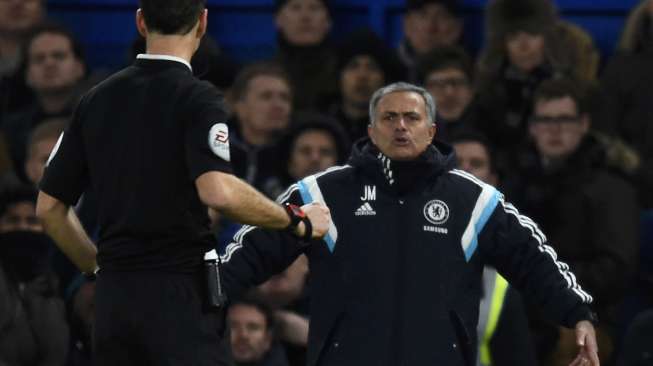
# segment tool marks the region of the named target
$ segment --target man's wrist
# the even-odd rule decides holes
[[[310,240],[312,237],[312,226],[310,221],[304,212],[299,206],[289,203],[285,203],[284,208],[290,219],[290,223],[285,229],[289,231],[295,235],[306,241]]]

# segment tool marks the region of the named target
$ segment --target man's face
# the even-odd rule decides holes
[[[236,113],[241,123],[247,128],[264,133],[273,133],[283,129],[288,126],[291,107],[291,95],[290,88],[286,81],[276,76],[268,75],[261,75],[255,77],[249,81],[246,93],[236,104]]]
[[[264,355],[269,351],[272,341],[272,335],[269,329],[264,315],[256,307],[242,304],[238,304],[229,308],[227,321],[230,331],[230,340],[233,357],[236,362],[257,362],[263,359]]]
[[[34,145],[28,147],[28,158],[25,163],[25,172],[31,183],[37,186],[42,177],[45,166],[52,150],[56,144],[58,139],[54,138],[50,138],[34,142]]]
[[[412,160],[418,157],[431,143],[435,133],[435,126],[428,119],[424,100],[420,94],[413,92],[393,92],[382,97],[376,108],[374,123],[368,127],[368,133],[373,142],[383,154],[394,160]]]
[[[405,36],[418,54],[423,54],[432,50],[437,47],[452,46],[458,42],[462,33],[462,22],[451,14],[448,11],[442,4],[431,3],[418,10],[414,10],[407,13],[404,18],[404,30]]]
[[[337,161],[337,150],[336,143],[333,138],[328,132],[320,130],[309,130],[302,133],[296,140],[292,149],[288,165],[289,174],[294,178],[298,180],[310,175],[324,170],[335,165]]]
[[[426,88],[435,99],[439,115],[448,120],[455,120],[459,118],[471,101],[473,96],[473,90],[465,73],[459,69],[455,68],[448,68],[440,70],[434,71],[428,74],[425,81]]]
[[[488,151],[481,143],[474,141],[462,141],[453,144],[455,151],[459,168],[470,173],[484,182],[492,185],[496,185],[496,176],[492,171],[490,157]]]
[[[298,46],[307,46],[316,45],[322,42],[327,35],[331,27],[331,20],[327,9],[322,1],[318,0],[290,0],[281,8],[276,16],[275,20],[277,28],[283,35],[290,44]]]
[[[0,0],[0,33],[12,33],[17,34],[24,33],[41,21],[44,12],[43,9],[42,0]]]
[[[517,31],[519,32],[509,34],[506,39],[506,47],[509,61],[512,65],[525,72],[529,72],[541,65],[544,61],[544,36],[541,34],[534,34],[522,31]]]
[[[72,47],[72,45],[68,38],[62,35],[54,33],[43,33],[35,38],[32,42],[28,50],[28,57],[27,80],[28,85],[38,93],[54,93],[71,88],[82,79],[84,72],[84,66],[75,56]]]
[[[39,219],[37,218],[35,210],[36,208],[34,203],[28,201],[24,202],[20,202],[9,205],[5,213],[0,218],[0,233],[3,233],[13,231],[29,231],[42,232],[43,228]]]
[[[382,70],[376,61],[372,57],[365,55],[359,55],[351,59],[345,66],[341,74],[341,92],[345,103],[350,103],[360,105],[367,105],[373,93],[384,84],[384,75]]]
[[[582,139],[589,129],[589,118],[585,115],[579,116],[575,101],[570,97],[536,101],[534,115],[529,127],[529,131],[535,142],[536,147],[539,153],[543,158],[552,159],[558,159],[567,157],[577,149]]]

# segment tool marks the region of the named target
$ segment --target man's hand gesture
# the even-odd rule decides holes
[[[579,353],[570,366],[599,366],[600,362],[598,356],[598,348],[596,338],[595,330],[592,324],[588,321],[584,320],[577,323],[575,327],[575,332],[576,342],[579,348]]]

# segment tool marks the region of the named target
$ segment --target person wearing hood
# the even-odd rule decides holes
[[[290,77],[292,89],[299,91],[293,100],[294,110],[314,110],[319,109],[337,93],[337,77],[336,73],[337,57],[336,51],[329,38],[332,22],[331,13],[328,0],[275,0],[275,24],[278,31],[278,48],[275,60],[282,65]]]
[[[386,84],[402,79],[404,72],[402,65],[396,56],[372,30],[362,29],[348,36],[344,43],[340,46],[338,61],[339,91],[340,99],[329,107],[328,113],[338,121],[349,136],[349,141],[355,141],[367,135],[367,126],[369,122],[368,105],[371,97],[375,90]]]
[[[52,270],[50,261],[55,249],[54,243],[43,232],[43,227],[35,214],[36,192],[29,186],[16,186],[5,191],[0,199],[0,365],[14,365],[18,366],[39,365],[63,366],[66,360],[69,333],[63,299],[58,295],[57,279]]]
[[[567,265],[559,261],[544,235],[530,219],[522,215],[493,187],[454,167],[456,158],[450,146],[432,140],[436,136],[435,102],[425,89],[406,83],[394,83],[381,88],[371,97],[369,137],[356,142],[348,164],[306,177],[290,187],[278,200],[297,203],[322,202],[329,207],[332,220],[325,239],[306,242],[287,240],[272,231],[246,225],[238,232],[222,257],[225,292],[232,298],[279,272],[301,254],[308,256],[311,279],[311,301],[307,364],[324,366],[375,365],[473,365],[476,360],[476,330],[481,292],[481,276],[484,265],[492,265],[524,296],[541,305],[552,320],[571,329],[575,337],[578,353],[573,365],[599,365],[593,323],[595,319],[589,305],[593,298],[579,286]]]
[[[486,13],[486,45],[479,58],[478,67],[478,99],[483,109],[491,114],[491,120],[497,121],[492,129],[483,130],[496,146],[502,146],[501,151],[509,153],[527,137],[528,118],[531,114],[533,92],[542,81],[549,79],[568,78],[584,82],[595,81],[598,64],[598,53],[590,36],[578,26],[560,19],[552,0],[494,0],[488,2]]]

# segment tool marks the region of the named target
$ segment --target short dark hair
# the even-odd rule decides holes
[[[24,57],[23,61],[25,68],[29,65],[29,49],[36,38],[46,33],[60,35],[68,39],[71,46],[74,57],[83,64],[85,64],[85,57],[82,44],[66,26],[53,22],[47,22],[39,25],[32,29],[29,34],[23,45],[23,53]]]
[[[420,81],[425,82],[428,75],[434,72],[450,68],[453,68],[459,70],[465,74],[470,83],[473,82],[474,76],[474,67],[471,59],[464,49],[458,46],[448,46],[446,47],[436,48],[422,57],[418,63],[418,76]]]
[[[269,62],[259,62],[248,65],[239,72],[235,79],[230,92],[233,100],[236,101],[240,100],[245,97],[248,91],[250,81],[259,76],[271,76],[276,77],[285,81],[291,90],[291,96],[292,94],[292,89],[289,76],[281,66],[275,63]]]
[[[460,18],[460,5],[458,0],[406,0],[406,13],[416,11],[421,11],[426,6],[432,3],[442,5],[453,17]]]
[[[459,143],[477,143],[483,146],[488,156],[488,161],[490,165],[490,171],[495,174],[497,173],[497,166],[496,153],[494,148],[492,144],[488,138],[481,132],[475,129],[471,128],[467,128],[457,132],[450,137],[448,142],[452,145]]]
[[[308,132],[319,131],[326,133],[333,139],[337,152],[337,160],[336,164],[343,164],[348,157],[351,144],[346,133],[337,121],[331,117],[313,112],[299,112],[294,119],[295,124],[284,136],[279,143],[280,149],[279,155],[283,164],[286,164],[289,160],[293,149],[299,137]]]
[[[589,112],[585,87],[580,82],[576,82],[568,79],[550,79],[542,82],[535,91],[533,97],[533,106],[540,101],[547,101],[569,97],[575,102],[578,114],[584,114]]]
[[[250,294],[239,298],[232,303],[230,307],[241,305],[253,307],[257,309],[264,317],[266,321],[266,325],[267,331],[272,333],[274,335],[276,332],[276,322],[273,309],[265,302],[258,297]]]
[[[139,0],[140,7],[148,29],[165,35],[180,34],[187,34],[195,25],[206,6],[206,0]]]
[[[28,202],[36,205],[37,193],[35,189],[27,185],[20,184],[11,186],[3,190],[0,194],[0,216],[4,216],[9,207],[15,204],[19,203]]]

